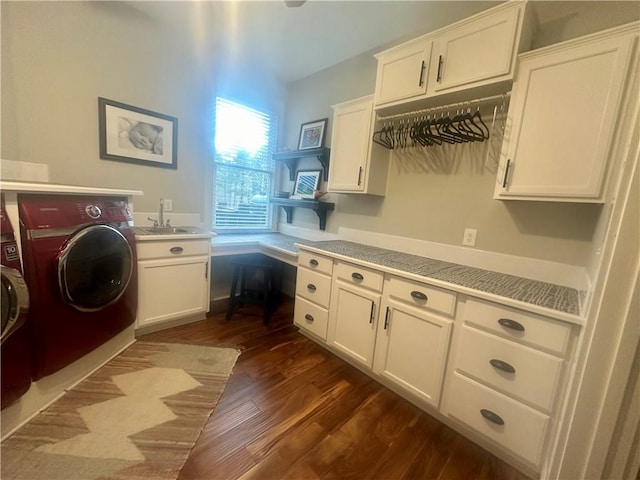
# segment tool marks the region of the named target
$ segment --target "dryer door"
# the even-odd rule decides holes
[[[0,343],[4,343],[8,338],[24,324],[29,305],[29,296],[27,288],[21,273],[17,270],[0,264],[1,290],[1,314]]]
[[[120,231],[110,225],[96,224],[84,228],[75,233],[66,243],[58,256],[58,280],[60,291],[65,302],[79,311],[98,311],[114,303],[122,296],[132,278],[134,256],[128,241]]]

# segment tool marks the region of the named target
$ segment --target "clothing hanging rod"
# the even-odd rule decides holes
[[[377,120],[381,121],[429,113],[436,111],[458,108],[463,106],[465,107],[473,105],[494,102],[498,100],[505,100],[510,97],[510,92],[506,92],[508,93],[486,97],[478,99],[473,99],[469,100],[446,105],[436,106],[393,115],[383,116],[377,116]]]

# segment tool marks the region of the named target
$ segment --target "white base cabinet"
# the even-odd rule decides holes
[[[299,255],[298,260],[294,317],[294,323],[304,331],[324,342],[327,338],[328,322],[329,315],[328,311],[331,292],[331,277],[333,270],[333,259],[324,256],[302,251]]]
[[[403,277],[400,272],[383,267],[379,270],[361,264],[308,251],[303,248],[300,254],[294,320],[303,333],[415,404],[527,473],[540,472],[548,452],[549,442],[558,426],[558,406],[565,390],[579,327],[551,318],[520,309],[473,297],[424,282]],[[326,292],[330,281],[332,291]]]
[[[382,274],[362,267],[345,263],[337,263],[332,287],[328,341],[329,346],[347,356],[360,365],[370,369],[373,365],[373,360],[378,313],[380,305],[380,292],[382,285]]]
[[[427,404],[437,408],[439,403],[453,321],[447,321],[393,301],[389,299],[384,305],[384,320],[379,321],[373,370],[377,374],[392,382]]]
[[[520,310],[472,298],[466,298],[459,310],[459,326],[452,350],[450,374],[447,379],[442,407],[442,413],[472,429],[500,446],[535,469],[540,469],[550,431],[557,408],[558,399],[562,391],[569,357],[572,351],[574,335],[572,327],[568,324]]]
[[[138,263],[138,305],[137,328],[147,327],[178,319],[194,317],[204,317],[210,306],[209,271],[209,239],[199,240],[152,241],[137,243]]]

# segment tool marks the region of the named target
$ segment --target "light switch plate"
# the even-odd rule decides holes
[[[463,240],[462,244],[468,246],[475,246],[476,241],[477,231],[478,230],[474,229],[467,228],[464,232]]]
[[[164,211],[167,212],[171,212],[173,211],[173,207],[172,200],[170,199],[164,199],[163,201]]]

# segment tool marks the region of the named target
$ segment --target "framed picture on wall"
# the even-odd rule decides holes
[[[100,158],[105,159],[173,169],[177,169],[177,118],[148,110],[99,97],[98,101],[99,125],[99,138]]]
[[[299,150],[319,148],[323,146],[326,134],[326,130],[328,118],[324,118],[316,121],[304,123],[301,126],[298,148]]]
[[[319,184],[322,171],[320,170],[297,170],[293,193],[290,198],[314,199],[314,191],[318,189]]]

